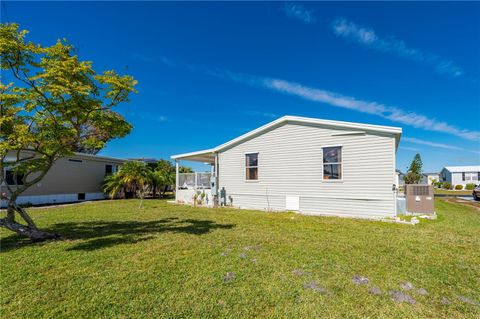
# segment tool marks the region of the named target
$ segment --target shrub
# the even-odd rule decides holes
[[[449,182],[444,182],[443,184],[443,188],[449,190],[449,189],[453,189],[452,184]]]
[[[442,188],[443,184],[443,182],[437,182],[433,184],[435,185],[434,186],[438,188]]]
[[[468,183],[467,185],[466,183],[465,189],[468,190],[472,190],[477,186],[473,183]]]
[[[463,185],[459,184],[457,185],[455,185],[455,190],[462,190],[463,189]]]

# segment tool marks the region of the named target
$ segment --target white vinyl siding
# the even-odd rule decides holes
[[[324,214],[366,217],[392,217],[395,213],[395,197],[391,187],[395,182],[395,139],[393,135],[376,133],[335,135],[346,131],[339,129],[328,128],[324,126],[294,124],[288,123],[272,129],[262,134],[252,138],[219,153],[219,188],[224,187],[228,196],[232,197],[235,207],[280,211],[286,209],[286,196],[299,196],[299,211],[308,214]],[[323,180],[323,166],[322,147],[342,145],[342,179],[334,183]],[[262,155],[257,167],[262,176],[257,183],[248,183],[245,179],[245,154],[255,149]]]

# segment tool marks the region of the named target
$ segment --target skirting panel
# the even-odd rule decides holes
[[[66,203],[82,201],[87,200],[95,200],[104,199],[105,197],[104,193],[85,193],[85,200],[79,200],[79,196],[76,192],[75,194],[60,194],[44,195],[22,196],[18,196],[17,203],[21,205],[42,205],[47,204]],[[6,207],[6,202],[2,200],[1,206],[2,208]]]

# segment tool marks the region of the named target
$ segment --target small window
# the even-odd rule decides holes
[[[23,179],[24,175],[20,173],[15,173],[14,171],[10,170],[6,170],[5,174],[5,178],[7,185],[23,185]]]
[[[246,154],[246,180],[258,180],[258,153],[253,153],[251,154]]]
[[[85,200],[85,193],[78,193],[77,199],[80,201],[81,200]]]
[[[335,147],[323,147],[323,180],[342,180],[342,147],[337,146]]]
[[[105,165],[105,175],[109,175],[113,173],[113,166],[111,165]]]
[[[5,177],[7,185],[15,185],[15,179],[14,172],[10,170],[8,170],[4,173],[6,174],[6,179]]]

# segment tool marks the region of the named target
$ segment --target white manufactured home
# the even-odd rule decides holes
[[[102,156],[79,153],[75,153],[74,155],[61,158],[56,161],[41,181],[27,189],[22,195],[18,197],[17,203],[22,204],[40,205],[47,204],[64,203],[103,199],[107,197],[102,190],[102,186],[106,175],[114,173],[126,160]],[[22,184],[22,176],[16,175],[13,171],[3,168],[5,178],[2,185],[0,185],[0,191],[8,194],[8,188],[15,188]],[[6,201],[0,203],[1,207],[6,207]],[[8,154],[7,161],[10,156],[15,156],[12,154]]]
[[[466,184],[474,183],[472,184],[479,184],[480,178],[480,165],[475,166],[448,166],[443,168],[440,173],[440,180],[443,182],[448,182],[455,186],[456,185],[462,185],[464,188]]]
[[[396,213],[396,189],[395,154],[402,132],[402,128],[289,116],[285,116],[221,145],[211,149],[172,156],[177,165],[176,202],[181,203],[192,203],[194,198],[204,205],[229,205],[240,208],[273,211],[295,211],[306,214],[372,218],[394,217]],[[207,174],[188,176],[178,174],[179,160],[204,162],[212,165],[211,180]]]

